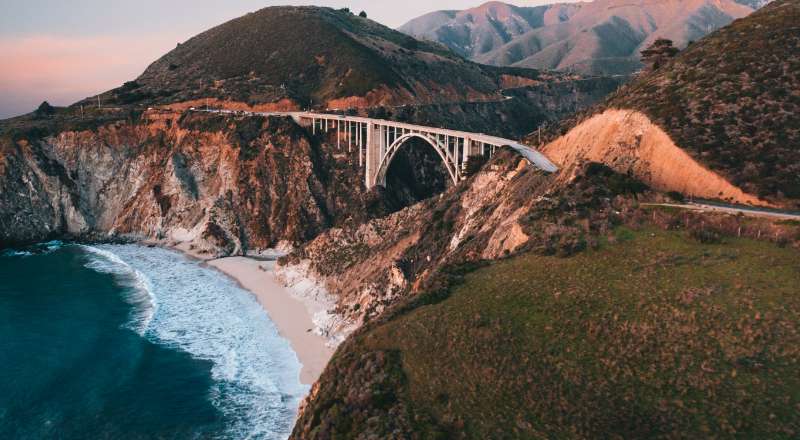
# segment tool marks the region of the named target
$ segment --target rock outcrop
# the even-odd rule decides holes
[[[134,122],[117,121],[91,130],[66,130],[53,135],[9,134],[2,139],[0,161],[0,243],[29,242],[52,237],[125,237],[185,244],[200,252],[221,255],[238,254],[250,249],[305,242],[329,227],[343,222],[366,220],[371,209],[380,211],[379,200],[363,191],[353,152],[339,151],[286,118],[240,117],[152,110]]]
[[[690,196],[711,199],[718,199],[733,203],[755,205],[768,205],[754,195],[746,193],[712,171],[697,162],[685,151],[677,146],[666,133],[642,113],[628,110],[608,110],[586,120],[561,137],[543,147],[543,152],[560,167],[571,167],[586,161],[605,163],[620,173],[636,175],[654,189],[666,192],[675,191]]]
[[[591,244],[588,236],[611,227],[614,215],[612,207],[615,194],[603,186],[594,186],[591,182],[612,171],[602,166],[583,168],[578,173],[552,175],[536,170],[511,151],[505,151],[466,182],[438,196],[383,218],[373,220],[357,227],[332,228],[281,260],[278,271],[301,272],[331,293],[336,302],[335,313],[343,318],[338,331],[345,333],[381,316],[389,308],[410,294],[430,289],[442,280],[450,267],[502,258],[524,250],[536,249],[547,254],[568,255]],[[643,191],[646,187],[632,179],[621,177],[624,183],[614,190],[622,194],[632,194]]]

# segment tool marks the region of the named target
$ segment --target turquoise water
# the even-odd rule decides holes
[[[254,298],[221,274],[169,250],[132,245],[78,246],[53,242],[24,251],[4,251],[0,259],[0,439],[159,438],[285,438],[292,427],[298,403],[307,390],[299,381],[300,364],[288,343],[280,335]]]

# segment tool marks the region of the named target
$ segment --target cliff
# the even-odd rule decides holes
[[[500,259],[513,254],[534,249],[547,254],[569,255],[592,245],[595,240],[592,236],[608,230],[615,222],[612,212],[623,208],[629,202],[613,199],[617,193],[633,195],[647,189],[642,183],[623,176],[614,179],[612,191],[605,184],[594,186],[594,182],[603,182],[610,170],[603,167],[592,168],[583,176],[550,175],[535,170],[511,151],[505,151],[472,178],[440,195],[383,218],[375,219],[360,226],[337,228],[326,231],[281,261],[278,272],[291,275],[301,273],[334,294],[337,301],[336,313],[343,318],[343,325],[337,330],[344,333],[382,315],[389,308],[413,293],[424,291],[441,282],[443,273],[450,267]]]
[[[332,225],[367,219],[371,212],[381,212],[380,197],[363,192],[356,158],[312,136],[288,118],[238,117],[150,110],[135,121],[119,121],[88,129],[65,130],[43,135],[37,132],[5,132],[0,143],[0,243],[37,241],[50,237],[126,237],[189,244],[201,252],[228,255],[253,249],[305,242]]]

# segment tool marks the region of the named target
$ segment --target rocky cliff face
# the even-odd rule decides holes
[[[240,253],[250,249],[305,242],[329,227],[349,220],[360,221],[383,209],[376,195],[362,192],[361,178],[350,152],[338,151],[286,118],[236,117],[151,110],[136,121],[119,121],[88,130],[67,130],[54,135],[9,134],[3,138],[0,160],[0,223],[0,243],[25,242],[64,236],[119,236],[187,244],[200,251],[216,255]]]

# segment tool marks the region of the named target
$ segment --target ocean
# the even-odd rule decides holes
[[[127,439],[131,438],[200,439],[285,439],[292,428],[299,402],[309,389],[299,382],[300,363],[291,348],[253,296],[224,275],[171,250],[134,245],[79,245],[50,242],[23,250],[6,250],[0,257],[0,439]]]

